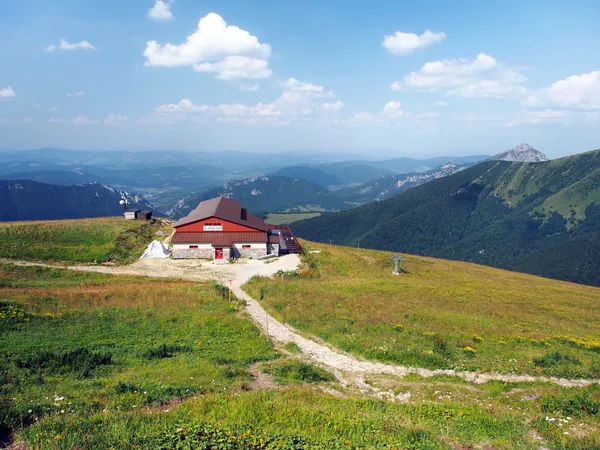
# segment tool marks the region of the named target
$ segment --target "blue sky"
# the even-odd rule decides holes
[[[0,3],[0,148],[21,149],[50,146],[75,149],[246,150],[250,151],[313,150],[417,156],[493,153],[526,141],[553,158],[600,147],[600,124],[600,1],[409,2],[307,1],[302,2],[169,0],[108,0],[90,2],[78,0],[19,0]]]

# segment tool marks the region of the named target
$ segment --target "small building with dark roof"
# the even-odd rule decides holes
[[[173,248],[173,258],[198,258],[213,259],[218,262],[227,260],[233,257],[259,257],[271,254],[279,255],[279,237],[270,235],[269,228],[263,220],[253,215],[247,209],[243,208],[239,201],[224,197],[217,197],[200,203],[189,215],[181,219],[174,225],[175,233],[172,240]]]

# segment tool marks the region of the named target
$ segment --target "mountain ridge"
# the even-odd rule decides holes
[[[355,209],[294,223],[291,227],[298,236],[309,240],[389,250],[466,261],[587,284],[600,285],[600,273],[595,269],[600,263],[600,190],[594,187],[600,185],[600,150],[545,162],[527,163],[489,160],[453,174],[416,187],[384,201],[365,205]],[[539,255],[546,255],[546,259],[540,259]]]

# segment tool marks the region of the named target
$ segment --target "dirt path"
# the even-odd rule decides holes
[[[582,379],[571,380],[553,377],[514,375],[447,370],[434,370],[381,363],[357,358],[332,347],[305,338],[288,326],[281,323],[269,315],[260,303],[242,291],[241,286],[254,276],[272,276],[281,270],[286,271],[295,270],[301,261],[297,255],[288,255],[274,260],[263,261],[251,260],[244,263],[228,264],[216,266],[211,262],[203,262],[194,260],[150,259],[139,260],[131,265],[114,267],[77,265],[65,267],[71,270],[116,274],[140,275],[142,276],[176,278],[194,281],[216,280],[226,285],[231,281],[231,289],[237,297],[246,301],[247,311],[260,328],[272,339],[280,344],[295,343],[306,357],[334,372],[343,384],[349,385],[371,395],[398,401],[404,401],[408,399],[405,394],[395,395],[391,392],[381,391],[366,384],[363,377],[370,374],[383,374],[402,377],[413,373],[427,378],[439,375],[454,376],[477,385],[492,380],[511,382],[546,382],[565,387],[573,387],[600,384],[600,380]],[[9,262],[18,265],[56,267],[48,264],[3,259],[2,262]]]

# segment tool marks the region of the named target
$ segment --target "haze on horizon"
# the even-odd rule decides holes
[[[0,38],[11,45],[0,46],[0,148],[17,150],[46,147],[78,149],[176,150],[273,152],[310,150],[331,153],[357,153],[367,157],[493,154],[525,141],[552,158],[599,148],[600,108],[600,55],[595,44],[600,41],[600,3],[590,0],[571,2],[533,0],[525,3],[513,0],[491,5],[465,1],[458,6],[441,1],[422,3],[381,2],[376,9],[360,3],[307,1],[296,5],[286,4],[176,0],[106,0],[102,2],[24,0],[0,3]]]

